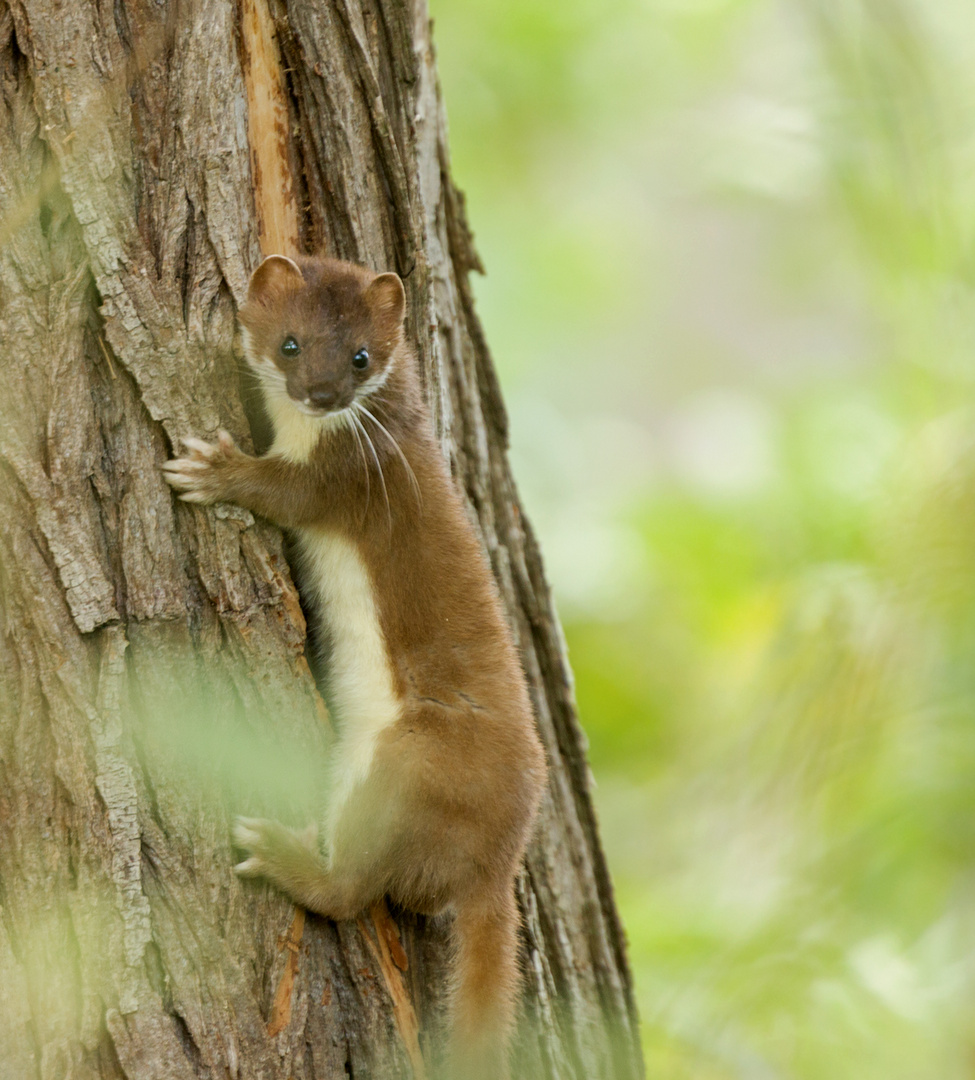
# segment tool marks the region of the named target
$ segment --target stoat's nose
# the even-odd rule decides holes
[[[306,404],[309,404],[316,408],[321,409],[329,408],[334,405],[338,398],[338,390],[324,386],[311,387],[305,399]]]

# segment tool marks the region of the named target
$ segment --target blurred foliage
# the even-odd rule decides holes
[[[952,0],[432,0],[454,160],[488,272],[477,292],[512,414],[514,466],[541,538],[565,624],[595,775],[603,830],[630,942],[651,1078],[958,1078],[975,1076],[975,262],[975,7]]]

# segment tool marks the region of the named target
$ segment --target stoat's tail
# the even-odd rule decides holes
[[[452,1021],[448,1073],[449,1080],[504,1080],[508,1077],[507,1052],[514,1017],[519,985],[517,930],[519,919],[510,884],[501,894],[472,898],[458,906],[454,929],[456,948]]]

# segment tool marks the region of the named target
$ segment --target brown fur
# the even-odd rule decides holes
[[[235,835],[251,856],[237,868],[241,874],[265,876],[306,907],[335,919],[350,918],[384,895],[421,914],[454,908],[456,951],[451,1078],[504,1076],[505,1049],[517,991],[517,914],[513,890],[544,782],[545,766],[524,679],[489,568],[439,451],[422,398],[415,360],[403,337],[404,292],[398,278],[330,260],[289,260],[272,256],[256,270],[240,319],[249,336],[248,358],[283,403],[285,421],[311,394],[332,395],[331,416],[360,399],[376,419],[361,418],[372,439],[371,451],[352,427],[329,425],[307,455],[272,451],[262,459],[244,455],[223,432],[216,446],[189,440],[190,456],[168,463],[165,475],[189,502],[233,501],[293,531],[312,548],[323,537],[349,544],[367,573],[379,626],[396,708],[394,721],[376,728],[365,774],[346,792],[329,826],[330,848],[323,854],[310,834],[298,834],[274,822],[242,820]],[[300,357],[282,358],[280,344],[288,333],[300,343]],[[356,738],[354,726],[338,708],[339,742]],[[350,359],[363,346],[369,351],[369,370],[357,373]]]

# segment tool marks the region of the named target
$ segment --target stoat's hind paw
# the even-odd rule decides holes
[[[265,819],[238,817],[233,825],[232,834],[235,846],[249,853],[249,857],[237,864],[234,869],[237,874],[244,877],[261,876],[265,873],[267,867],[260,854],[261,850],[267,848],[266,834],[275,823]]]
[[[242,877],[266,876],[280,883],[282,876],[286,878],[290,870],[320,866],[321,858],[317,850],[317,827],[313,825],[299,833],[275,821],[267,819],[238,817],[235,822],[232,835],[235,845],[249,856],[235,866],[235,872]]]
[[[269,820],[239,816],[235,820],[232,833],[235,844],[241,848],[251,848],[259,843],[263,826],[272,824]]]

